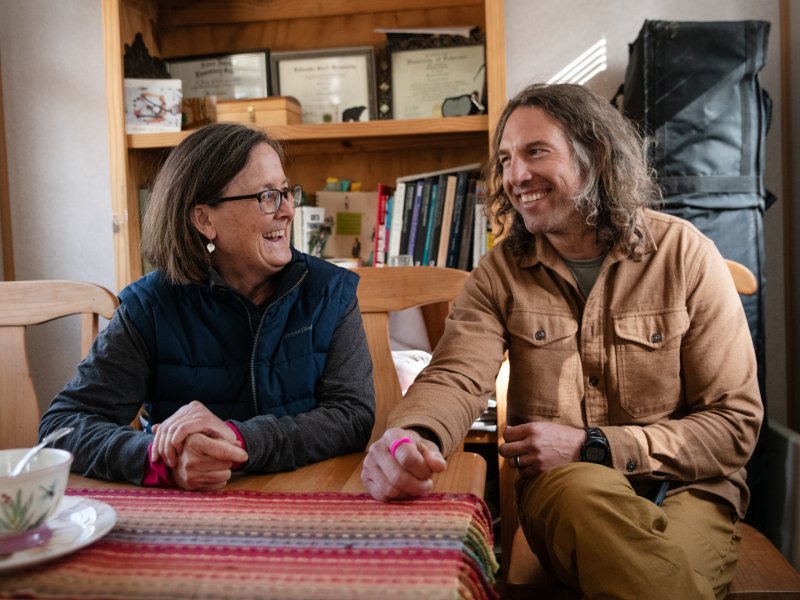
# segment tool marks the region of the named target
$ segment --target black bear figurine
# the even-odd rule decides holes
[[[342,122],[360,121],[361,115],[366,108],[365,106],[354,106],[356,107],[351,107],[344,110],[342,116]]]

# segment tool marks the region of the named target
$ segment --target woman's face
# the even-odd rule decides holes
[[[270,277],[281,270],[291,259],[289,237],[290,227],[295,211],[291,201],[283,200],[278,211],[271,214],[263,214],[256,199],[226,201],[214,206],[200,205],[194,207],[193,221],[200,232],[214,244],[215,249],[211,256],[212,265],[227,282],[246,296],[253,297],[254,291],[262,287]],[[255,194],[267,189],[283,190],[288,184],[279,156],[268,143],[260,143],[252,149],[247,164],[228,184],[223,190],[222,197]]]

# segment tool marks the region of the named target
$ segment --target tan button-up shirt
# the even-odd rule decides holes
[[[517,258],[502,243],[492,250],[473,272],[455,305],[433,359],[389,418],[390,427],[421,426],[435,432],[446,456],[460,443],[473,421],[484,409],[506,350],[509,356],[508,421],[512,426],[531,421],[552,421],[575,427],[600,426],[609,441],[614,468],[626,474],[632,481],[675,480],[671,493],[689,486],[727,499],[742,517],[749,501],[744,467],[755,446],[763,414],[757,379],[755,355],[745,315],[728,269],[713,242],[684,220],[648,210],[644,215],[651,238],[647,252],[636,262],[614,247],[605,258],[589,297],[583,298],[572,273],[543,236],[536,236],[531,253]]]

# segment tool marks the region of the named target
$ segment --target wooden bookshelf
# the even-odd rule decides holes
[[[443,26],[479,26],[486,36],[488,115],[432,119],[390,120],[336,124],[304,124],[268,127],[268,132],[286,144],[288,174],[310,191],[321,190],[328,175],[361,182],[363,190],[376,189],[378,182],[392,185],[398,176],[486,160],[491,129],[505,100],[505,89],[503,0],[252,0],[102,0],[112,189],[112,210],[115,226],[116,281],[118,290],[141,275],[138,189],[150,182],[168,151],[189,133],[125,135],[123,91],[123,45],[132,43],[136,33],[141,33],[150,54],[167,58],[241,51],[264,47],[274,51],[346,47],[366,45],[382,46],[386,37],[374,29]]]
[[[289,142],[300,142],[333,140],[341,143],[379,139],[396,140],[400,143],[405,139],[411,137],[435,143],[437,137],[446,135],[469,134],[478,134],[483,137],[488,133],[488,118],[485,114],[462,117],[397,120],[383,120],[363,122],[324,124],[273,125],[268,128],[271,135],[277,139]],[[128,149],[162,148],[175,146],[192,132],[190,130],[173,133],[130,134],[126,136]]]

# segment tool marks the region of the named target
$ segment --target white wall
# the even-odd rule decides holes
[[[114,258],[113,254],[101,8],[101,0],[1,0],[0,5],[0,57],[9,177],[10,205],[16,280],[63,279],[90,281],[114,289]],[[77,317],[37,327],[30,338],[31,358],[40,404],[46,405],[72,375],[79,357]]]
[[[594,0],[505,0],[506,11],[507,89],[510,98],[530,83],[548,80],[599,40],[606,39],[608,67],[585,84],[608,99],[612,97],[623,80],[628,60],[628,44],[634,41],[645,19],[686,21],[759,19],[771,22],[767,62],[759,80],[775,101],[772,126],[767,137],[765,185],[780,199],[765,215],[765,230],[767,286],[765,293],[766,333],[766,392],[771,418],[786,425],[786,366],[784,289],[783,204],[791,201],[782,197],[780,77],[780,37],[779,0],[608,0],[601,2]],[[795,76],[795,96],[800,90],[800,80]],[[796,170],[800,168],[800,157],[796,156]],[[800,220],[800,209],[795,213]]]

